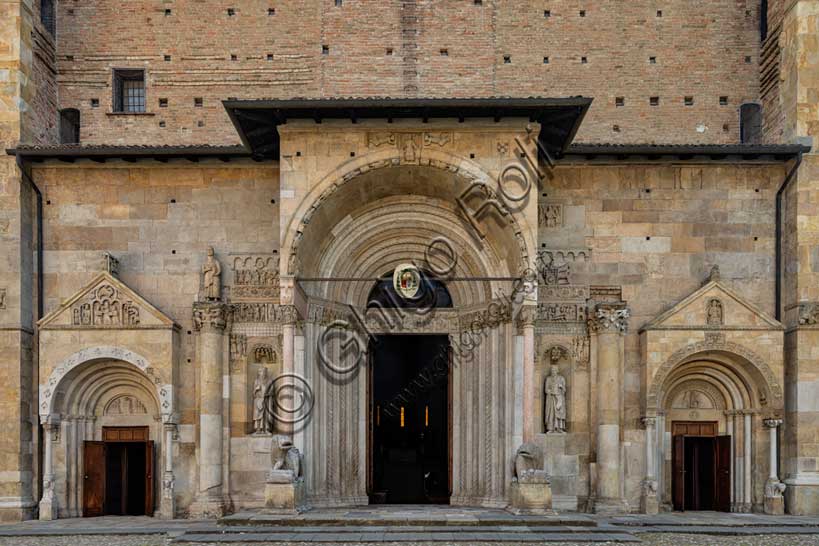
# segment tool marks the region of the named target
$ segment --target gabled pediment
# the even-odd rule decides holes
[[[645,325],[641,330],[688,329],[763,329],[782,330],[782,324],[717,280],[711,280],[686,298]]]
[[[58,328],[62,329],[71,328],[83,329],[88,328],[127,329],[146,328],[174,328],[174,322],[159,310],[117,278],[106,271],[96,276],[92,281],[73,296],[61,304],[59,308],[43,317],[38,323],[39,329]]]

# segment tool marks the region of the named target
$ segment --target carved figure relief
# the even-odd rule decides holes
[[[558,346],[554,346],[549,349],[550,371],[544,382],[544,409],[543,414],[544,426],[547,433],[564,433],[566,426],[566,380],[560,373],[557,365],[560,359],[565,356],[565,350]]]
[[[4,288],[0,288],[0,309],[5,309],[6,307],[6,289]]]
[[[572,357],[577,364],[581,367],[587,365],[590,359],[590,355],[589,338],[586,336],[576,336],[572,342]]]
[[[212,247],[208,247],[206,260],[202,268],[202,278],[203,296],[206,301],[219,301],[221,298],[221,266],[216,258]]]
[[[265,395],[269,382],[268,371],[266,367],[260,367],[253,385],[252,395],[253,411],[253,422],[254,434],[265,434],[270,432],[271,428],[268,414],[265,410]]]
[[[720,300],[716,299],[710,299],[707,304],[706,319],[708,326],[719,326],[724,323],[723,306]]]
[[[244,334],[231,334],[229,340],[229,344],[230,362],[232,366],[247,354],[247,336]]]
[[[232,265],[233,271],[233,286],[231,290],[231,296],[239,298],[248,298],[252,297],[265,298],[278,298],[280,294],[280,278],[278,265],[279,261],[277,255],[242,255],[233,257]]]
[[[123,395],[111,400],[104,409],[103,414],[106,415],[124,415],[147,414],[147,410],[143,403],[135,397],[127,395]]]
[[[551,203],[538,203],[539,225],[548,228],[558,228],[563,226],[563,205]]]
[[[73,325],[94,326],[132,326],[140,324],[139,309],[129,300],[125,300],[115,287],[107,283],[101,285],[90,293],[85,299],[75,304],[72,309],[72,321]]]
[[[254,361],[258,363],[275,363],[277,360],[277,356],[275,351],[272,346],[268,345],[260,345],[255,347],[253,353]]]

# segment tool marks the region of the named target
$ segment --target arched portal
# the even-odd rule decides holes
[[[781,398],[778,385],[771,383],[765,373],[766,366],[763,362],[750,360],[748,350],[741,354],[727,350],[691,350],[681,357],[679,353],[659,369],[649,390],[649,404],[656,404],[659,460],[659,491],[662,503],[676,509],[748,511],[761,502],[769,461],[761,455],[766,454],[768,435],[763,429],[763,417],[781,408]]]
[[[509,463],[516,447],[515,412],[515,365],[522,366],[522,354],[516,362],[515,339],[518,331],[505,307],[517,277],[530,265],[537,228],[528,229],[528,211],[503,215],[486,214],[477,232],[457,201],[474,181],[491,181],[469,161],[440,154],[424,164],[405,165],[397,158],[377,151],[343,168],[313,185],[283,237],[283,254],[290,257],[291,272],[308,299],[308,313],[297,348],[303,345],[303,359],[295,363],[295,372],[303,375],[314,391],[315,404],[309,421],[296,435],[295,441],[305,452],[305,484],[312,505],[367,504],[371,499],[367,491],[369,470],[368,451],[369,373],[357,373],[374,361],[372,351],[364,358],[340,337],[326,335],[334,327],[323,316],[343,317],[351,323],[364,323],[370,338],[358,346],[366,350],[371,339],[380,336],[431,336],[435,348],[455,346],[467,329],[472,339],[467,350],[454,357],[447,387],[452,408],[451,472],[440,473],[433,497],[464,505],[506,506],[512,468]],[[411,263],[437,277],[446,285],[448,304],[422,316],[409,306],[392,306],[398,321],[369,320],[372,312],[366,312],[373,287],[400,264]],[[476,191],[466,197],[466,206],[477,209],[487,194]],[[441,408],[430,405],[433,418]],[[416,379],[411,373],[404,378],[409,383]],[[478,319],[490,314],[488,322]],[[401,393],[405,385],[394,386]],[[323,364],[332,359],[334,367]]]
[[[170,403],[161,381],[146,364],[144,368],[134,362],[107,357],[107,351],[99,351],[96,357],[58,366],[47,383],[49,387],[43,408],[49,412],[41,416],[45,429],[44,493],[40,505],[41,519],[102,515],[106,514],[151,515],[160,508],[157,465],[161,458],[163,422],[163,396]],[[124,354],[120,348],[115,354]]]

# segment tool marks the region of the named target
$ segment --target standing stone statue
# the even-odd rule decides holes
[[[207,253],[207,258],[205,263],[202,268],[203,282],[203,290],[205,301],[219,301],[221,298],[221,267],[214,255],[214,249],[208,246]]]
[[[545,380],[544,389],[545,395],[544,422],[547,433],[564,433],[566,425],[566,409],[565,405],[566,383],[565,378],[559,374],[558,368],[554,363],[550,367],[550,373]]]
[[[270,431],[270,427],[269,419],[265,408],[265,393],[269,383],[268,379],[267,368],[263,367],[258,370],[253,387],[253,425],[255,434],[264,434]]]

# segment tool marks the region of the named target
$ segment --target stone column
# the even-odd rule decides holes
[[[778,438],[777,434],[778,428],[782,423],[782,419],[765,419],[763,422],[765,427],[769,429],[770,437],[769,464],[769,475],[765,485],[764,512],[767,514],[784,515],[784,501],[783,494],[786,486],[779,479],[777,472],[777,446]]]
[[[642,421],[645,427],[646,435],[645,452],[646,466],[645,477],[642,483],[641,509],[644,514],[657,514],[659,510],[659,506],[657,494],[658,489],[657,476],[655,468],[655,457],[656,449],[655,444],[656,430],[655,426],[656,422],[656,417],[644,417]]]
[[[43,424],[45,433],[44,438],[44,452],[43,467],[42,471],[43,475],[43,492],[42,497],[39,503],[39,520],[53,520],[58,518],[58,504],[55,495],[54,487],[53,450],[54,443],[58,441],[59,436],[60,420],[58,415],[53,414],[48,416]]]
[[[226,308],[222,303],[202,302],[194,305],[194,326],[198,333],[198,355],[200,367],[200,383],[199,408],[200,412],[199,433],[199,488],[197,497],[191,508],[191,515],[195,518],[221,517],[224,513],[222,461],[223,451],[223,420],[222,416],[223,398],[223,334],[226,323]]]
[[[746,412],[744,416],[744,493],[743,512],[750,513],[752,510],[752,471],[753,467],[752,446],[752,426],[753,414]]]
[[[282,386],[291,385],[297,387],[292,379],[295,369],[295,337],[298,314],[295,305],[282,305],[282,373],[285,378],[281,383]],[[292,415],[288,412],[299,402],[294,398],[297,394],[294,390],[285,388],[281,391],[281,396],[275,400],[276,408],[274,413],[285,417],[284,421],[273,424],[277,433],[288,434],[293,434],[294,424],[290,418],[296,418],[296,415]]]
[[[621,374],[621,356],[623,352],[622,337],[627,329],[629,311],[624,302],[607,302],[598,304],[592,317],[589,321],[590,331],[596,336],[597,358],[597,390],[598,394],[597,413],[597,482],[595,504],[594,508],[596,513],[613,514],[624,512],[627,507],[621,495],[620,472],[620,426],[622,381]]]
[[[164,452],[165,456],[164,461],[164,469],[162,477],[162,494],[160,506],[160,516],[164,519],[173,519],[175,515],[175,500],[174,496],[175,482],[175,478],[173,470],[173,444],[177,431],[176,415],[172,414],[167,414],[163,416],[163,436]]]
[[[537,431],[534,417],[535,413],[535,393],[541,390],[534,385],[535,369],[535,354],[534,325],[536,313],[536,306],[524,305],[520,310],[519,320],[523,331],[523,368],[524,372],[523,379],[523,441],[528,442],[532,441]]]

